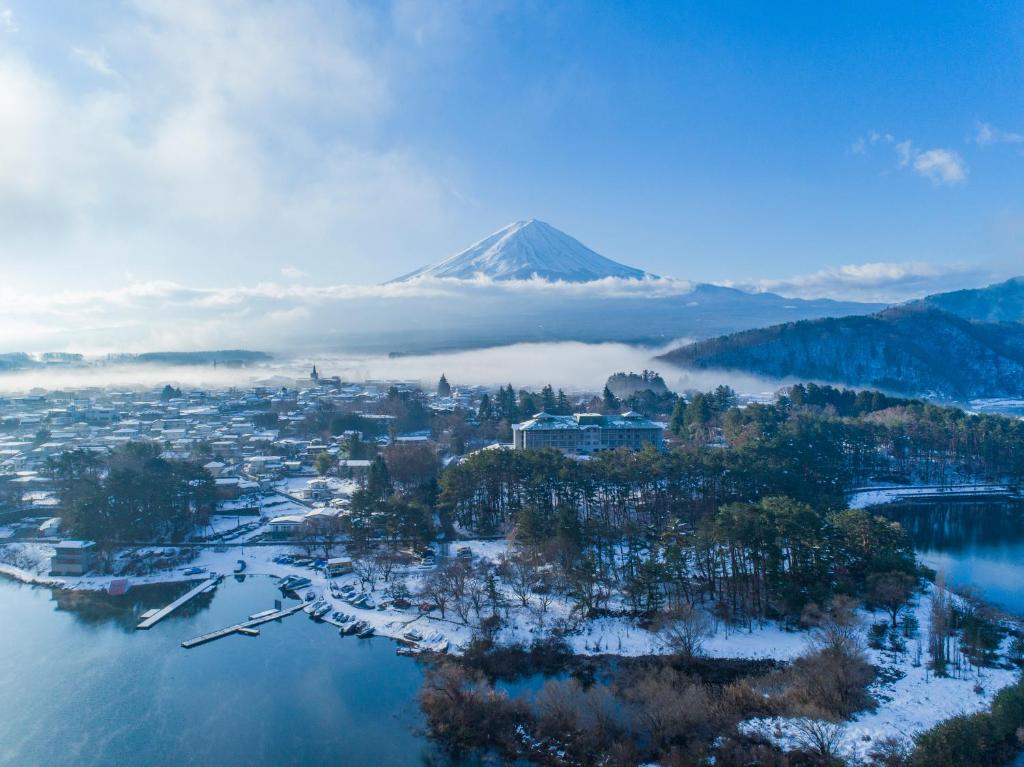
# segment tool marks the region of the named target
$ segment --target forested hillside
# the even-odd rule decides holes
[[[873,315],[802,321],[737,333],[684,346],[663,356],[663,360],[685,367],[730,369],[780,378],[790,377],[878,388],[900,393],[961,401],[992,397],[1018,397],[1024,395],[1024,325],[1017,323],[977,323],[923,305],[890,309]]]

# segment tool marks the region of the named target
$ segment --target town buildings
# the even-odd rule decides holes
[[[318,371],[288,387],[257,386],[211,390],[157,386],[148,388],[84,387],[80,389],[0,396],[0,540],[45,539],[55,543],[67,534],[51,464],[67,451],[89,451],[101,459],[131,442],[158,445],[162,458],[198,463],[212,476],[217,494],[216,510],[208,525],[197,526],[191,539],[221,542],[261,537],[292,539],[325,527],[334,528],[347,511],[352,492],[365,481],[374,451],[392,443],[437,445],[429,428],[401,429],[395,415],[397,396],[446,415],[457,409],[473,414],[484,389],[472,386],[453,390],[443,398],[411,381],[382,380],[343,382]],[[55,566],[62,572],[88,565],[91,554],[64,548]],[[327,476],[318,476],[316,460],[325,454],[329,460],[319,467]],[[353,455],[352,444],[364,446]],[[345,421],[339,429],[333,419]]]

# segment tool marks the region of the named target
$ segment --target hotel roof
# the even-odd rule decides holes
[[[542,411],[526,421],[512,426],[515,430],[528,431],[573,430],[591,428],[616,429],[663,429],[665,425],[648,419],[632,410],[620,415],[606,415],[586,413],[578,413],[571,415],[554,415]]]

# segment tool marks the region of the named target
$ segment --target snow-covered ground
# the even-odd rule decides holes
[[[330,476],[321,477],[313,474],[284,477],[273,485],[279,490],[293,496],[301,496],[309,486],[310,481],[317,480],[325,482],[335,496],[349,496],[361,486],[358,481]]]
[[[21,582],[59,588],[63,586],[63,582],[59,579],[35,573],[29,570],[6,564],[0,564],[0,575],[2,575]]]
[[[969,714],[989,708],[996,693],[1017,681],[1020,671],[1008,668],[985,668],[962,672],[962,677],[937,677],[927,667],[927,653],[922,651],[921,665],[914,666],[916,640],[910,639],[906,653],[897,656],[886,650],[867,649],[872,664],[887,671],[882,680],[873,684],[869,691],[879,704],[876,710],[856,715],[842,726],[841,753],[848,758],[863,759],[882,738],[897,738],[909,742],[915,734],[929,729],[944,720],[960,714]],[[796,748],[802,743],[798,719],[773,717],[749,720],[740,727],[746,731],[763,735],[784,748]],[[925,644],[934,586],[929,586],[911,607],[920,627],[920,641]],[[1002,648],[1004,657],[1009,639]],[[897,680],[884,681],[898,675]]]
[[[242,516],[238,516],[230,514],[218,514],[210,517],[207,524],[203,529],[206,534],[221,534],[230,532],[239,528],[252,521],[252,517]]]
[[[1013,490],[1006,485],[977,483],[979,484],[932,485],[900,485],[882,486],[855,491],[850,497],[847,505],[852,509],[862,509],[886,504],[913,497],[944,498],[954,498],[960,496],[969,496],[986,495],[999,496],[1013,494]]]

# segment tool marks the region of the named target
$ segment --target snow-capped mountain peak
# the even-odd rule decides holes
[[[655,276],[641,270],[618,263],[600,255],[570,236],[546,223],[535,219],[513,223],[497,231],[461,252],[439,262],[422,268],[394,280],[398,282],[426,276],[462,279],[472,279],[480,275],[495,280],[529,279],[536,277],[552,281],[585,282],[611,277],[642,279]]]

